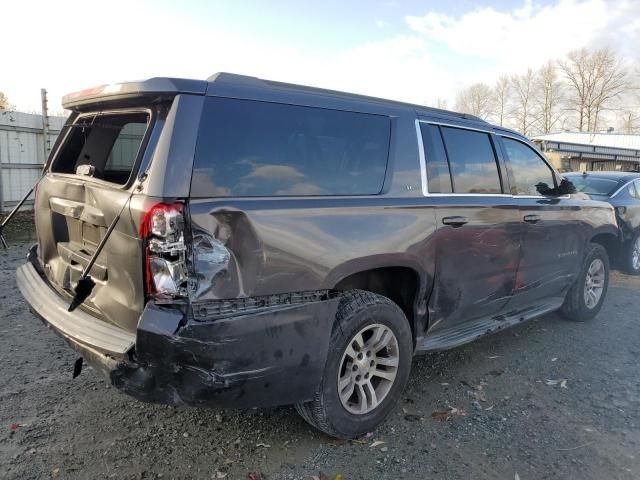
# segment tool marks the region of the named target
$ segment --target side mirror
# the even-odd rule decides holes
[[[576,189],[573,183],[566,178],[562,178],[561,182],[557,187],[551,188],[545,183],[540,183],[536,185],[536,189],[541,195],[548,196],[560,196],[572,194],[576,193]]]
[[[577,191],[574,184],[569,180],[563,177],[558,187],[558,191],[559,191],[558,195],[566,195],[575,194]]]

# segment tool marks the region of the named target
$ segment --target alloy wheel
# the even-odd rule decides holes
[[[394,383],[398,371],[399,359],[399,352],[398,341],[392,330],[384,324],[373,324],[367,326],[358,332],[350,341],[342,357],[338,374],[338,393],[343,407],[351,413],[361,415],[371,412],[384,400]]]
[[[585,279],[584,294],[584,298],[587,308],[592,309],[597,306],[604,291],[605,277],[605,267],[604,263],[601,259],[597,258],[590,263]]]
[[[640,236],[638,236],[633,246],[631,256],[633,270],[640,270]]]

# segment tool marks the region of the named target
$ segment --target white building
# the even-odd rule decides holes
[[[613,171],[635,171],[640,170],[640,135],[612,133],[566,132],[562,132],[536,136],[531,139],[539,145],[541,149],[559,171],[585,171],[602,170]]]

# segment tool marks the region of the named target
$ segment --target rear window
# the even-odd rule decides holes
[[[587,194],[600,195],[604,195],[608,196],[612,194],[617,190],[619,183],[617,180],[595,177],[588,175],[565,175],[566,178],[573,183],[577,191]]]
[[[82,116],[71,127],[71,131],[52,167],[52,172],[71,174],[77,173],[121,185],[127,183],[134,169],[144,137],[150,121],[150,116],[143,112],[123,112],[121,113],[103,113],[92,115]]]
[[[196,150],[191,195],[195,197],[256,196],[296,196],[377,194],[382,190],[387,164],[391,123],[389,118],[384,116],[255,101],[218,98],[208,98],[205,103]]]

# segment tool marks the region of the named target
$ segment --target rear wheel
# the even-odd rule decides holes
[[[307,422],[331,436],[342,438],[357,438],[375,429],[391,411],[407,382],[411,364],[413,345],[409,323],[401,309],[386,297],[365,291],[353,290],[345,293],[339,305],[334,326],[322,382],[313,400],[296,405],[296,409]]]
[[[562,309],[563,315],[570,320],[579,321],[586,321],[595,317],[600,310],[605,299],[609,280],[609,261],[605,248],[598,244],[591,244],[584,259],[580,272],[574,284],[567,294]]]
[[[635,234],[631,242],[630,242],[625,250],[625,268],[626,272],[632,275],[640,275],[640,232],[639,234]]]

